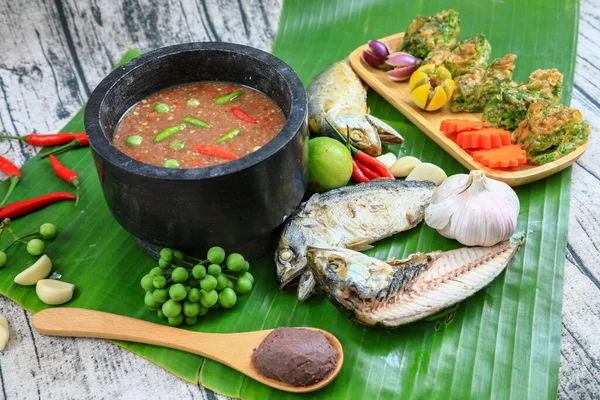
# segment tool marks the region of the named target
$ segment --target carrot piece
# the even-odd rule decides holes
[[[464,131],[485,127],[485,123],[482,121],[478,121],[462,119],[448,119],[441,122],[440,126],[440,130],[445,133],[449,134],[454,133],[458,133]]]
[[[487,149],[504,146],[510,144],[510,132],[505,130],[494,128],[482,128],[482,129],[463,131],[457,134],[457,143],[462,149],[479,148]]]
[[[520,145],[510,145],[488,150],[482,150],[474,151],[472,154],[473,159],[483,165],[493,168],[505,168],[518,166],[526,163],[526,152],[522,149]]]
[[[448,128],[448,120],[443,120],[440,124],[440,130],[445,133],[447,132]]]

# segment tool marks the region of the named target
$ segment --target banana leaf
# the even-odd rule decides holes
[[[313,326],[326,329],[338,336],[345,350],[345,366],[334,382],[314,395],[330,398],[534,398],[556,398],[561,322],[563,270],[569,209],[571,170],[517,189],[521,205],[518,229],[530,231],[527,242],[507,268],[491,285],[459,305],[455,312],[435,321],[423,321],[393,330],[365,328],[350,322],[321,295],[299,304],[294,295],[278,293],[271,254],[251,265],[257,282],[252,292],[241,297],[233,310],[211,312],[193,329],[209,332],[237,332],[282,326]],[[143,292],[138,281],[155,264],[135,244],[132,238],[113,220],[106,206],[88,149],[78,149],[60,157],[64,164],[79,172],[83,187],[80,207],[74,208],[71,202],[58,203],[14,221],[13,228],[22,234],[36,230],[44,221],[56,224],[60,234],[47,245],[46,250],[63,280],[77,284],[75,298],[66,306],[89,308],[159,322],[157,317],[143,306]],[[305,82],[367,40],[403,31],[418,13],[429,15],[448,7],[440,0],[426,2],[286,0],[272,52],[290,64]],[[461,14],[462,38],[484,31],[493,46],[493,57],[510,52],[518,54],[515,80],[524,80],[533,69],[555,67],[565,73],[565,94],[562,101],[568,104],[572,90],[577,34],[578,2],[561,0],[517,0],[489,3],[460,0],[452,4]],[[151,346],[119,342],[120,345],[148,359],[191,382],[199,381],[216,392],[246,399],[257,399],[305,397],[275,391],[215,362],[182,352]],[[399,155],[412,155],[440,166],[449,174],[465,172],[464,168],[431,141],[379,96],[369,91],[369,103],[372,113],[388,120],[406,138],[406,145],[388,148]],[[401,257],[417,251],[445,250],[458,247],[457,242],[445,238],[423,225],[382,241],[367,253],[378,258]],[[12,278],[36,259],[16,245],[8,251],[9,262],[0,272],[0,292],[32,312],[48,307],[39,301],[34,288],[15,285]],[[54,191],[69,191],[69,185],[55,177],[47,160],[36,157],[22,167],[24,178],[15,191],[13,200],[23,199]],[[65,127],[65,131],[83,130],[82,111]],[[123,61],[138,54],[130,50]],[[0,245],[5,246],[9,239],[5,234]]]

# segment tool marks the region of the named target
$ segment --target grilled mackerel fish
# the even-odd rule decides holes
[[[511,240],[489,247],[466,247],[445,252],[437,251],[430,253],[416,253],[402,260],[390,260],[385,262],[348,249],[336,247],[309,247],[307,251],[308,263],[319,285],[333,304],[351,319],[363,325],[392,328],[425,318],[464,300],[486,286],[503,271],[520,246],[524,243],[524,235],[515,235]]]
[[[327,123],[326,118],[343,135],[350,138],[351,144],[372,156],[380,155],[382,150],[382,144],[402,144],[404,140],[401,135],[388,125],[368,113],[367,100],[367,91],[361,80],[352,69],[346,59],[332,65],[314,79],[307,88],[309,127],[312,133],[317,135],[330,136],[338,140],[338,137]]]
[[[311,296],[315,288],[315,283],[311,273],[307,269],[306,246],[338,246],[359,251],[371,248],[370,244],[415,226],[424,218],[424,211],[430,201],[435,185],[430,182],[376,180],[369,182],[333,190],[322,194],[315,194],[286,221],[275,256],[278,283],[282,291],[290,290],[296,283],[296,279],[301,275],[298,293],[300,302]]]

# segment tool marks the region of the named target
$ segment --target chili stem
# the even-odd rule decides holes
[[[0,207],[2,207],[6,202],[14,189],[19,182],[20,181],[20,177],[16,175],[14,175],[10,177],[10,185],[8,190],[1,203],[0,202]]]
[[[349,150],[350,150],[352,155],[355,156],[358,152],[358,151],[355,147],[351,145],[349,140],[345,140],[347,139],[332,125],[330,121],[326,118],[325,120],[327,123],[333,130],[338,136],[341,140],[341,142],[349,146]]]
[[[60,146],[49,152],[40,156],[40,160],[47,157],[51,154],[57,155],[69,150],[72,148],[79,147],[79,143],[76,138],[74,140],[64,145]]]
[[[80,197],[80,184],[76,185],[76,198],[74,206],[75,208],[76,206],[77,208]]]
[[[27,140],[27,138],[26,136],[22,136],[4,135],[0,135],[0,138],[5,139],[11,139],[25,141]]]
[[[346,145],[347,149],[351,152],[350,146],[350,130],[348,125],[347,124],[347,128]]]

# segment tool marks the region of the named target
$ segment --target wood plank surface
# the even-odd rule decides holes
[[[121,2],[106,0],[15,0],[3,2],[0,13],[0,129],[6,133],[23,135],[30,132],[55,132],[83,105],[93,89],[129,46],[145,50],[188,41],[219,40],[247,44],[269,51],[277,26],[283,0],[125,0]],[[600,108],[600,3],[596,0],[581,0],[580,29],[572,106],[580,109],[593,128],[588,150],[573,168],[572,203],[565,275],[560,375],[558,396],[562,399],[600,399],[600,391],[600,222]],[[5,351],[0,354],[0,399],[57,399],[108,398],[214,399],[214,394],[177,378],[154,364],[103,340],[44,337],[32,329],[30,314],[0,295],[0,313],[6,316],[11,326],[11,338]],[[21,164],[36,153],[29,145],[0,140],[0,153]]]

